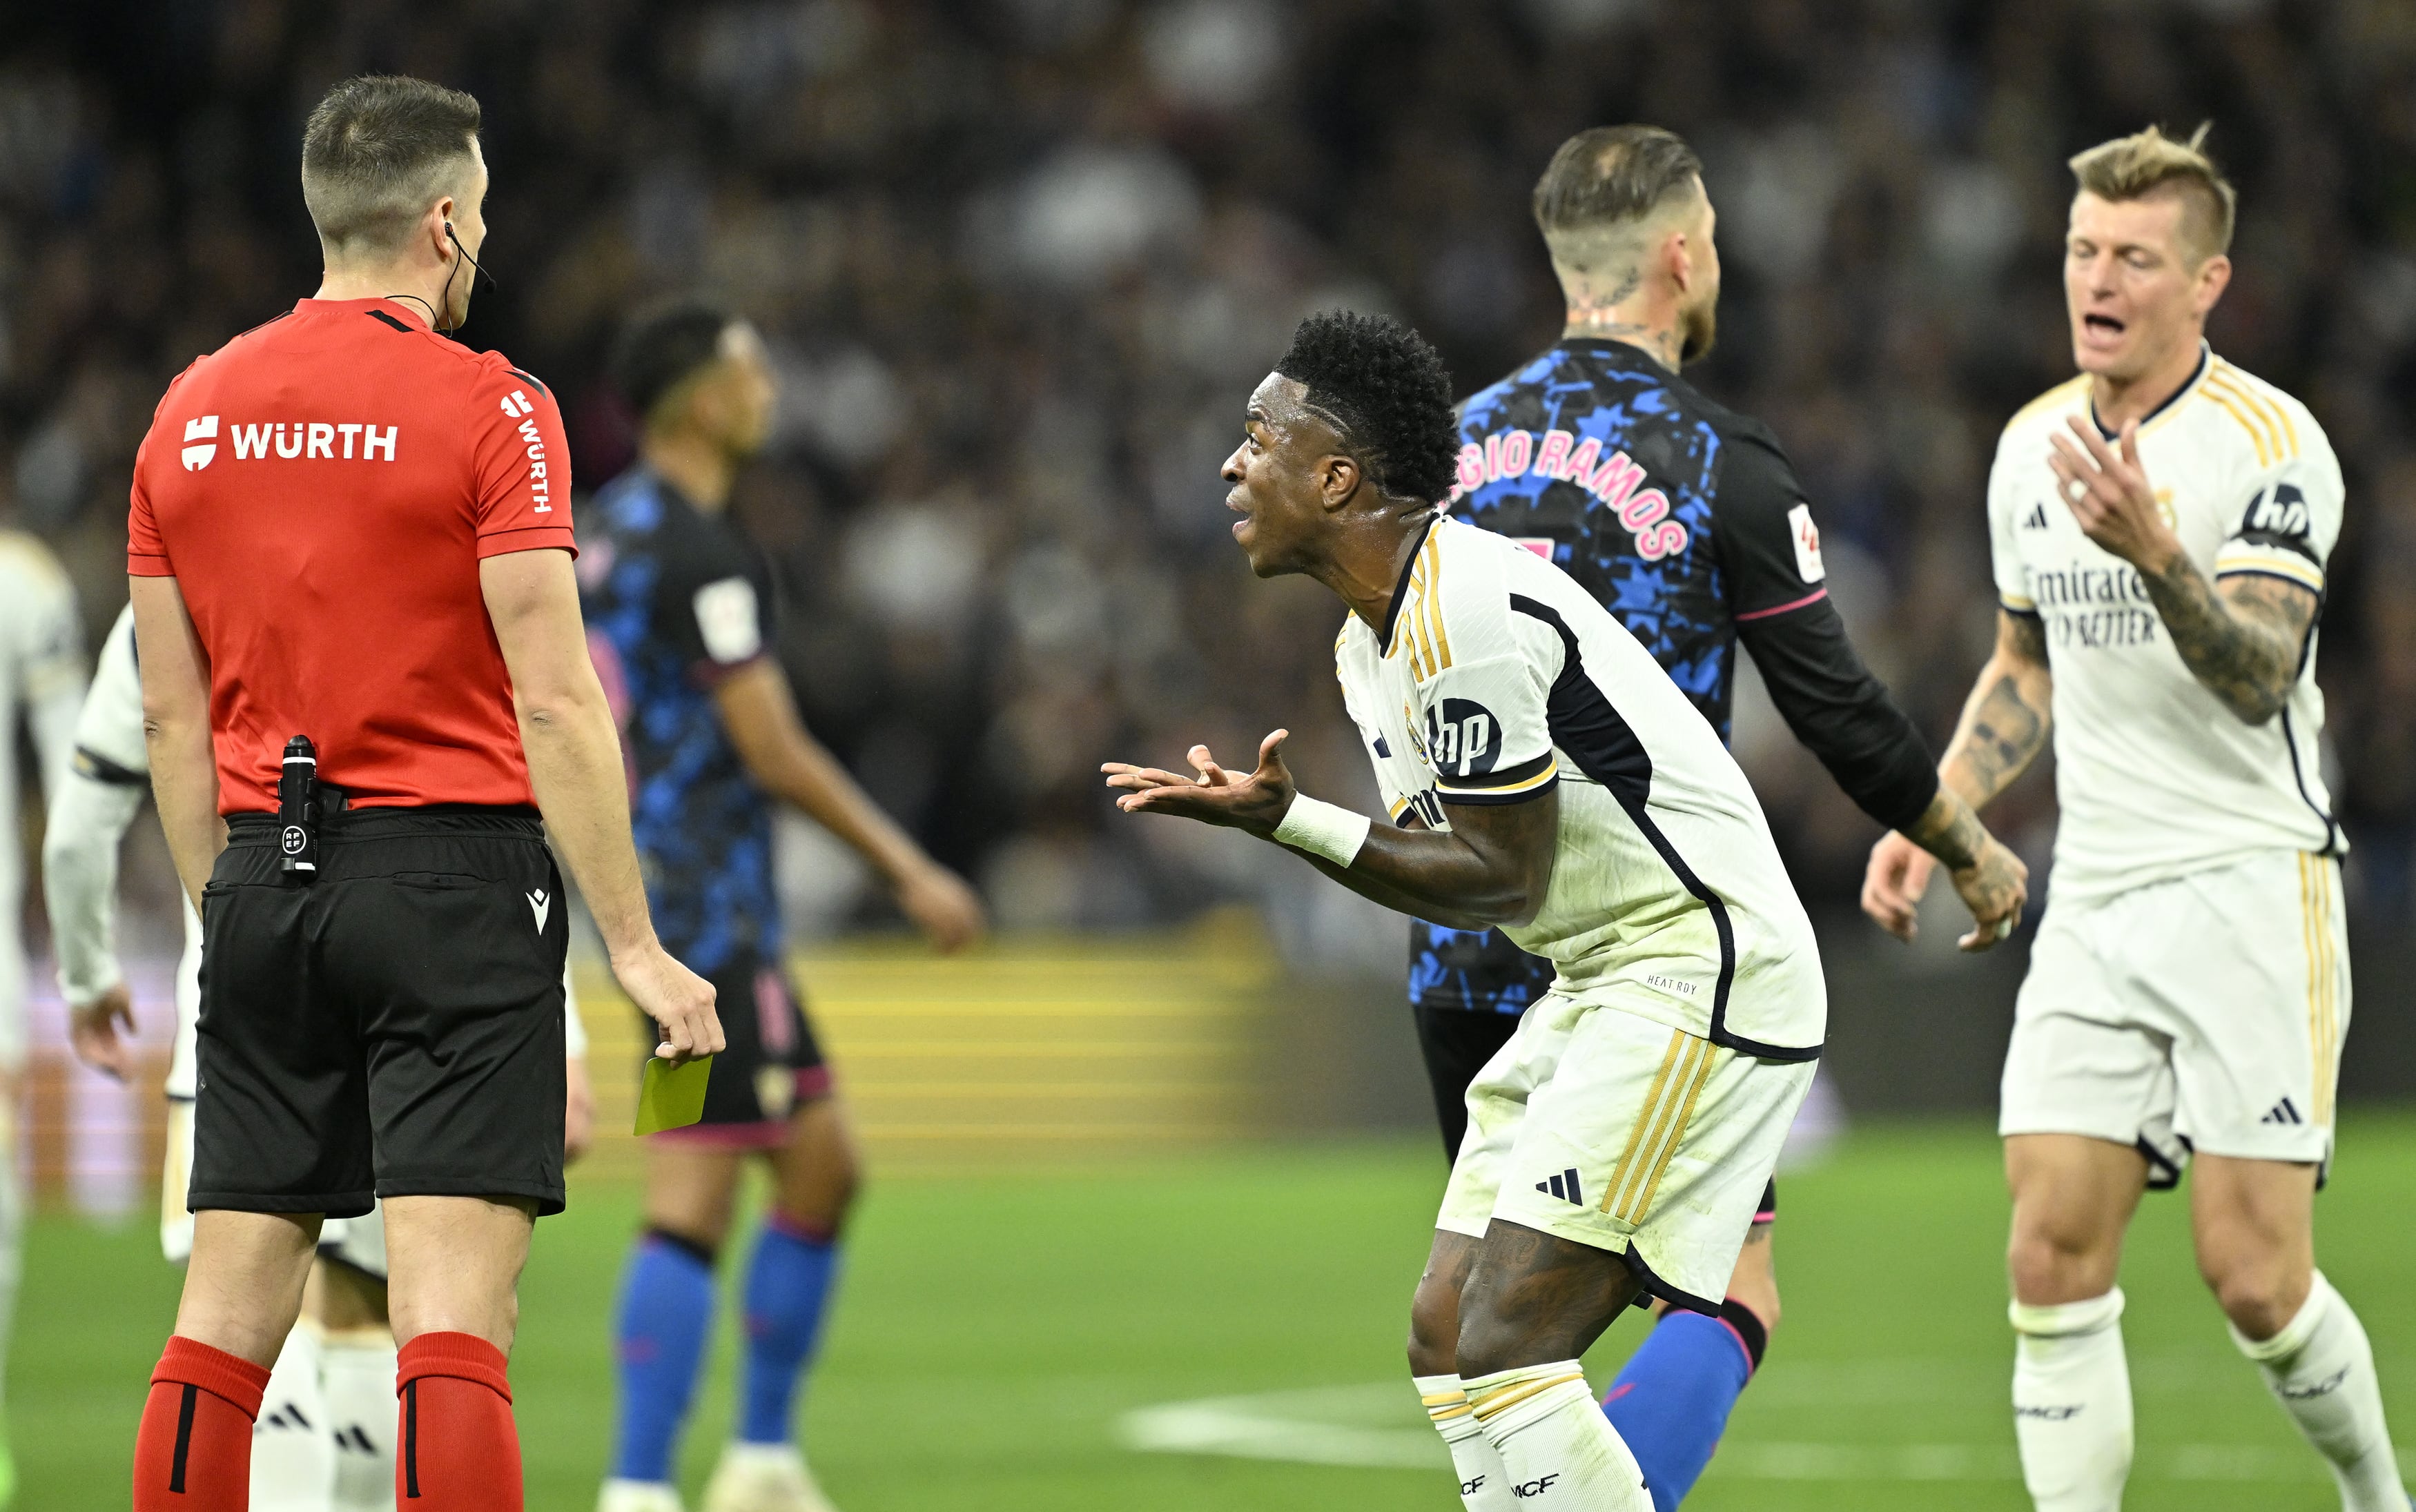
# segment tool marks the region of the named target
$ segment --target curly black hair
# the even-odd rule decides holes
[[[1306,385],[1307,403],[1333,422],[1381,492],[1430,503],[1444,499],[1451,486],[1459,442],[1448,372],[1438,352],[1410,326],[1386,316],[1335,310],[1315,313],[1302,322],[1274,371]]]

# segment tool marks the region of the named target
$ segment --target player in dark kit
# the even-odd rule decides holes
[[[1464,401],[1452,514],[1524,544],[1573,576],[1648,649],[1724,740],[1729,736],[1737,646],[1749,650],[1782,716],[1863,810],[1940,858],[1978,922],[1964,946],[1985,950],[2012,929],[2025,899],[2024,868],[1938,778],[1922,739],[1857,655],[1828,591],[1812,511],[1771,430],[1704,397],[1678,371],[1712,347],[1719,282],[1714,219],[1697,157],[1678,136],[1653,127],[1626,126],[1586,130],[1562,145],[1534,190],[1533,209],[1568,301],[1563,339],[1513,374]],[[1674,1507],[1700,1473],[1779,1316],[1770,1239],[1774,1187],[1739,1262],[1721,1319],[1669,1312],[1606,1396],[1606,1410],[1644,1465],[1659,1512]],[[1466,1123],[1463,1092],[1553,981],[1553,967],[1494,930],[1458,931],[1419,921],[1412,925],[1410,995],[1448,1153],[1457,1153]]]
[[[746,1355],[736,1431],[706,1492],[705,1512],[822,1512],[826,1506],[793,1441],[793,1404],[835,1272],[837,1236],[856,1181],[853,1152],[820,1051],[783,971],[781,911],[773,880],[772,799],[789,801],[851,846],[891,883],[902,910],[944,951],[965,945],[986,927],[976,895],[892,823],[803,726],[775,653],[774,587],[763,557],[723,517],[738,468],[764,443],[777,394],[763,342],[750,325],[712,304],[680,299],[639,315],[621,336],[613,377],[643,423],[640,460],[590,503],[581,570],[593,653],[615,702],[631,761],[634,829],[661,936],[717,988],[730,1043],[712,1068],[702,1123],[649,1140],[645,1224],[625,1275],[617,1323],[620,1411],[613,1462],[599,1512],[676,1512],[672,1460],[711,1325],[714,1258],[727,1238],[743,1157],[753,1151],[768,1159],[774,1191],[746,1280]]]
[[[648,918],[610,709],[583,644],[560,412],[543,383],[445,337],[467,316],[487,185],[476,99],[415,79],[357,78],[338,84],[310,114],[302,146],[302,187],[325,261],[317,295],[197,361],[168,389],[139,453],[130,495],[128,560],[152,786],[179,876],[204,924],[191,1172],[192,1249],[174,1334],[153,1373],[136,1444],[131,1505],[139,1512],[237,1512],[249,1500],[249,1459],[268,1365],[294,1325],[323,1221],[384,1208],[390,1323],[399,1346],[395,1499],[421,1512],[518,1512],[523,1501],[506,1361],[535,1218],[564,1207],[566,908],[549,838],[582,891],[622,984],[662,1030],[659,1055],[685,1059],[721,1048],[710,985],[667,954]]]

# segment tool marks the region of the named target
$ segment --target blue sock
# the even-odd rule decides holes
[[[692,1397],[699,1368],[708,1341],[714,1301],[714,1272],[709,1251],[657,1231],[648,1231],[635,1244],[624,1278],[615,1325],[619,1413],[612,1462],[615,1478],[658,1483],[672,1480],[674,1444]]]
[[[1656,1512],[1674,1512],[1704,1470],[1717,1445],[1734,1404],[1751,1376],[1765,1334],[1759,1322],[1738,1303],[1729,1302],[1721,1320],[1677,1309],[1665,1315],[1626,1364],[1604,1400],[1603,1410],[1635,1457],[1645,1476]]]
[[[797,1387],[813,1353],[837,1265],[837,1242],[776,1217],[765,1220],[749,1266],[745,1295],[746,1341],[738,1438],[748,1445],[790,1443]]]

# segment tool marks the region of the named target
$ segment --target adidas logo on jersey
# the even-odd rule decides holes
[[[2043,530],[2046,528],[2047,520],[2044,502],[2034,504],[2032,509],[2023,519],[2021,528],[2025,530]]]
[[[2287,1096],[2258,1120],[2261,1125],[2301,1125],[2305,1121],[2296,1108],[2291,1099]]]
[[[1584,1205],[1578,1171],[1571,1168],[1535,1184],[1535,1190],[1577,1205]]]

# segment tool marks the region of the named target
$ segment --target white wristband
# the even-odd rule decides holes
[[[1272,836],[1277,842],[1326,860],[1345,869],[1351,865],[1371,831],[1371,820],[1364,815],[1296,793],[1286,814]]]

